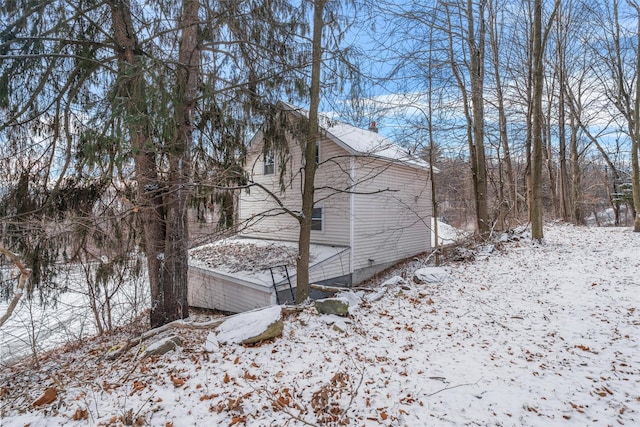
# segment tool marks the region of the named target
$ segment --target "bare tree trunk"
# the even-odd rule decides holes
[[[517,215],[517,197],[515,177],[513,170],[508,134],[506,112],[504,102],[504,92],[502,86],[501,72],[500,49],[498,34],[497,7],[495,0],[490,3],[490,17],[489,36],[492,49],[492,56],[494,69],[496,90],[497,105],[499,117],[499,130],[500,140],[503,152],[503,157],[500,167],[504,164],[504,168],[506,171],[506,186],[504,178],[500,180],[500,188],[501,194],[507,194],[501,198],[499,208],[499,216],[502,229],[507,227],[507,219],[510,212],[514,215]],[[507,192],[503,191],[505,186]]]
[[[485,0],[480,0],[478,4],[478,18],[479,32],[477,40],[475,34],[473,8],[473,0],[467,0],[467,15],[468,29],[467,40],[470,53],[470,63],[471,97],[473,116],[473,136],[475,156],[474,181],[477,229],[481,236],[486,236],[490,232],[491,226],[488,211],[486,165],[484,142],[484,68],[486,27],[485,22]]]
[[[311,222],[314,203],[316,162],[315,158],[316,146],[318,139],[318,113],[320,98],[320,77],[322,61],[322,34],[324,25],[323,13],[326,0],[315,0],[314,3],[311,77],[309,119],[307,134],[304,147],[304,178],[302,194],[302,214],[299,218],[300,230],[299,234],[296,285],[296,303],[300,304],[308,298],[310,290],[309,285],[309,268],[310,254]]]
[[[119,80],[120,97],[126,99],[125,111],[134,159],[139,198],[137,207],[143,225],[151,298],[151,326],[156,327],[171,321],[188,316],[187,297],[188,246],[187,203],[190,187],[190,148],[193,125],[193,113],[196,94],[199,58],[197,42],[198,0],[185,0],[183,4],[182,30],[174,104],[177,132],[171,141],[166,142],[169,171],[166,189],[161,183],[157,172],[156,153],[150,136],[141,52],[132,21],[129,3],[125,1],[110,1],[112,14],[116,52],[120,61]]]
[[[164,297],[162,287],[162,257],[165,234],[164,214],[161,187],[157,173],[156,154],[151,141],[150,128],[147,120],[146,87],[136,32],[133,26],[129,2],[124,1],[110,1],[116,50],[119,61],[119,91],[126,100],[125,111],[128,117],[124,120],[128,127],[134,159],[138,193],[138,201],[137,208],[143,227],[151,300],[151,310],[150,319],[153,326],[160,325],[164,316],[160,313],[164,309],[162,301]]]
[[[166,205],[166,228],[164,265],[162,277],[163,311],[161,321],[151,326],[159,326],[175,320],[188,317],[187,291],[188,285],[187,277],[188,269],[188,222],[187,213],[191,174],[191,161],[190,150],[194,121],[194,114],[198,83],[200,55],[197,39],[199,0],[183,0],[183,9],[181,25],[182,30],[180,42],[176,87],[176,92],[174,97],[175,119],[177,131],[167,153],[170,168],[167,186]]]
[[[570,121],[571,130],[570,145],[571,166],[572,188],[572,202],[573,208],[572,213],[574,224],[583,224],[583,216],[581,206],[582,206],[581,193],[581,177],[578,146],[578,132],[579,126],[576,122],[576,119],[574,113],[572,113]]]
[[[543,125],[542,108],[543,78],[542,19],[542,0],[534,0],[533,43],[533,48],[532,52],[533,60],[533,66],[532,129],[532,143],[531,194],[530,209],[532,232],[532,239],[536,241],[543,241],[543,236],[542,175],[543,152],[542,129]]]
[[[549,100],[546,116],[550,119],[544,121],[545,132],[544,133],[543,144],[544,148],[543,153],[545,157],[545,162],[549,179],[549,185],[551,193],[552,207],[555,217],[559,216],[559,210],[560,212],[559,203],[558,190],[556,185],[555,165],[553,159],[553,149],[551,141],[551,111],[553,92],[552,89],[549,94],[550,99]]]
[[[635,78],[636,89],[633,112],[633,131],[631,135],[631,172],[632,192],[634,220],[634,232],[640,232],[640,82],[638,82],[637,75],[640,71],[640,7],[635,1],[631,2],[636,9],[637,17],[636,16],[638,28],[637,33],[636,60],[636,80]]]
[[[543,72],[543,61],[545,47],[550,27],[548,25],[542,32],[542,0],[534,0],[533,41],[533,87],[532,110],[533,115],[532,130],[532,172],[531,179],[532,199],[530,203],[530,207],[532,234],[532,240],[542,242],[544,237],[543,232],[542,176],[543,149],[542,132],[544,122],[542,106],[542,99],[544,79]],[[552,23],[559,6],[561,0],[556,0],[549,22]]]
[[[566,33],[564,30],[563,16],[559,15],[556,21],[557,37],[558,38],[556,55],[557,61],[557,76],[559,84],[558,93],[558,122],[559,156],[559,189],[560,215],[564,221],[570,220],[570,208],[569,185],[566,148],[566,114],[565,96],[567,83],[565,74],[566,74],[565,58],[566,54]]]

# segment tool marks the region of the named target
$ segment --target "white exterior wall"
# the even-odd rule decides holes
[[[324,280],[340,277],[350,274],[350,249],[340,248],[342,250],[334,256],[322,262],[310,266],[309,273],[309,279],[311,283],[320,282]]]
[[[341,246],[349,246],[349,193],[340,193],[336,190],[346,190],[349,184],[349,161],[346,151],[328,139],[322,139],[320,146],[320,164],[315,176],[316,196],[316,207],[322,207],[324,215],[324,231],[311,231],[311,243]],[[239,211],[240,221],[249,221],[248,226],[242,230],[241,234],[248,237],[294,241],[298,241],[299,231],[298,222],[288,214],[284,213],[273,198],[263,190],[253,186],[249,194],[243,191],[240,197],[240,207]],[[300,211],[302,205],[300,168],[301,164],[301,148],[297,142],[289,142],[291,160],[287,166],[288,174],[288,184],[284,193],[280,193],[280,188],[278,171],[280,158],[275,160],[275,174],[265,176],[262,152],[262,135],[258,134],[252,142],[251,149],[247,162],[252,179],[268,188],[277,195],[286,207],[293,211]],[[251,217],[258,221],[250,221]]]
[[[242,312],[261,307],[272,305],[276,303],[275,294],[272,287],[263,287],[247,283],[236,278],[226,278],[212,271],[189,265],[189,274],[188,301],[190,306],[233,312]]]
[[[428,171],[385,161],[362,158],[357,158],[355,162],[356,194],[353,194],[354,216],[354,240],[352,250],[353,271],[369,269],[369,274],[354,275],[354,283],[362,280],[396,261],[427,251],[430,247],[431,190],[428,178]]]

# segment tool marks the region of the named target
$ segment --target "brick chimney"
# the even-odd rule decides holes
[[[368,130],[373,132],[378,133],[378,129],[375,121],[371,121],[370,126]]]

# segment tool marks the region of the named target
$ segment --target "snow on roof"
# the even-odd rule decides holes
[[[429,163],[409,153],[409,152],[382,135],[374,131],[359,128],[349,124],[342,122],[320,114],[319,119],[320,128],[326,132],[327,136],[351,154],[358,156],[371,156],[402,163],[414,167],[425,169],[429,168]],[[294,111],[304,116],[308,116],[308,111],[286,103],[281,102],[285,110]]]
[[[296,260],[298,249],[296,242],[280,241],[248,238],[242,237],[233,237],[197,247],[190,250],[189,265],[215,272],[224,276],[232,277],[264,287],[272,287],[274,278],[277,285],[287,281],[284,268],[273,268],[273,279],[269,267],[274,267],[286,265],[293,283],[293,277],[296,273]],[[326,245],[310,244],[310,268],[349,248]]]

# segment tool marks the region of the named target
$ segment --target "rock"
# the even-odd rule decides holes
[[[400,276],[394,276],[384,282],[379,286],[383,287],[387,287],[398,286],[406,284],[406,281]]]
[[[253,344],[280,336],[284,327],[284,322],[282,318],[282,308],[279,306],[269,306],[271,307],[262,308],[239,314],[231,317],[218,326],[216,338],[219,343],[226,344]]]
[[[470,249],[462,247],[456,247],[453,251],[451,255],[451,260],[457,262],[471,262],[475,260],[475,252]]]
[[[157,355],[161,355],[165,354],[182,346],[183,342],[181,338],[177,336],[173,335],[151,344],[150,346],[146,348],[141,357],[143,359],[150,356]]]
[[[326,314],[328,315],[324,315],[320,318],[322,322],[332,327],[333,330],[344,333],[347,329],[353,322],[348,318],[331,314]]]
[[[449,277],[449,272],[445,269],[441,267],[428,267],[419,269],[414,272],[413,281],[418,284],[439,283],[446,281]]]
[[[316,310],[321,314],[332,314],[340,316],[347,316],[349,308],[349,301],[345,299],[339,298],[328,298],[324,299],[316,300],[314,303]]]

